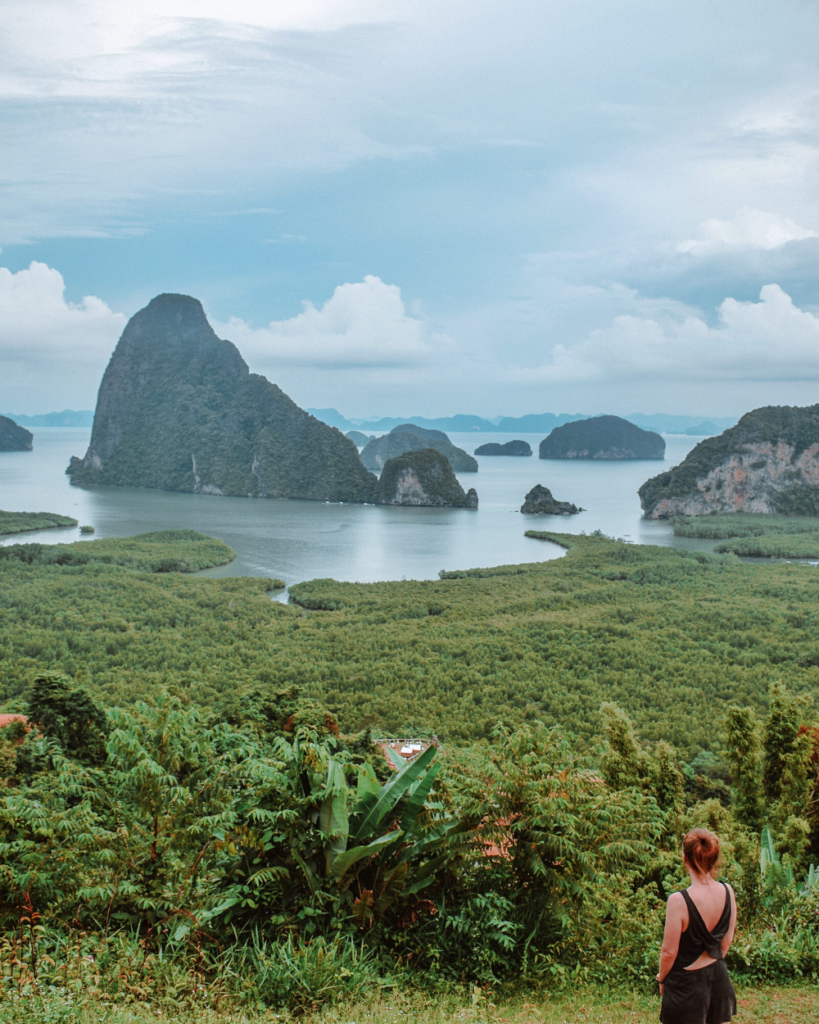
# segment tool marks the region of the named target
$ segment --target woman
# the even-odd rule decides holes
[[[719,838],[706,829],[693,829],[683,839],[683,861],[692,882],[686,891],[674,893],[668,899],[664,936],[657,979],[662,997],[660,1019],[663,1024],[728,1024],[736,1010],[736,999],[724,960],[734,936],[737,914],[735,897],[730,886],[715,880],[720,851]]]

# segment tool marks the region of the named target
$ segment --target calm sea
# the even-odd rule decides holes
[[[68,515],[95,527],[95,538],[126,536],[153,530],[191,528],[221,539],[238,553],[232,565],[206,572],[210,576],[251,575],[282,578],[289,584],[319,577],[361,582],[436,578],[439,570],[539,561],[561,556],[564,551],[554,545],[524,538],[524,530],[533,528],[572,533],[599,531],[634,542],[711,550],[713,543],[674,538],[669,524],[643,520],[636,491],[648,477],[679,463],[700,438],[667,436],[666,461],[617,462],[549,461],[536,457],[541,435],[520,434],[536,452],[531,458],[479,457],[479,473],[458,475],[464,488],[477,487],[480,504],[479,510],[353,506],[289,500],[266,500],[171,493],[132,488],[80,488],[71,486],[64,472],[71,455],[84,455],[91,430],[74,428],[41,428],[34,431],[34,452],[0,453],[0,508],[12,511],[46,511]],[[571,501],[587,510],[574,517],[524,516],[518,511],[526,493],[538,482],[550,488],[557,499]],[[26,541],[61,542],[80,539],[78,529],[44,531],[6,539],[2,543]],[[452,434],[452,442],[468,451],[488,441],[509,441],[513,435]]]

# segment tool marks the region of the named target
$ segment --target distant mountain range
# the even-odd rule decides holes
[[[556,427],[567,423],[589,418],[597,413],[555,414],[551,413],[531,414],[515,417],[496,417],[491,419],[465,414],[434,418],[420,416],[371,418],[367,419],[347,418],[333,408],[306,410],[316,418],[343,431],[354,429],[387,433],[395,427],[408,422],[431,429],[459,432],[524,433],[548,433]],[[713,436],[736,424],[738,417],[721,418],[658,414],[647,415],[638,413],[621,417],[636,425],[663,433],[687,434],[691,436]],[[4,414],[23,427],[92,427],[94,415],[92,410],[64,410],[30,416],[11,413]]]
[[[388,432],[398,425],[410,423],[427,428],[455,432],[540,433],[547,434],[557,427],[567,423],[590,418],[593,414],[560,414],[546,413],[490,419],[466,414],[435,418],[416,416],[373,419],[348,419],[333,408],[306,410],[319,420],[344,431],[355,429],[366,431]],[[703,417],[659,414],[633,414],[621,417],[637,426],[659,432],[709,436],[720,433],[737,423],[737,417],[703,419]]]
[[[30,416],[10,413],[4,414],[20,425],[26,427],[89,427],[93,426],[94,413],[90,410],[77,411],[71,410],[64,410],[60,412],[54,412]]]

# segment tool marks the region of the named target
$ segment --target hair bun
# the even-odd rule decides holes
[[[718,864],[720,853],[720,845],[719,838],[711,831],[699,827],[688,832],[683,841],[683,851],[687,862],[695,872],[701,875],[711,875]]]

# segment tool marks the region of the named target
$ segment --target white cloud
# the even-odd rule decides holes
[[[707,255],[733,247],[759,248],[768,251],[778,248],[789,242],[817,237],[816,231],[799,225],[790,218],[744,206],[730,220],[708,219],[701,224],[698,238],[685,240],[677,246],[677,252]]]
[[[64,280],[60,272],[41,262],[32,261],[28,268],[14,273],[0,266],[0,360],[4,362],[42,358],[49,361],[41,367],[44,373],[49,373],[54,360],[87,363],[104,366],[126,322],[124,314],[114,312],[99,298],[87,296],[78,304],[66,301]]]
[[[250,365],[275,376],[275,366],[282,365],[337,367],[404,367],[428,362],[439,346],[448,344],[449,338],[433,331],[423,318],[408,316],[398,286],[386,284],[377,276],[367,275],[362,282],[340,284],[323,306],[317,307],[307,300],[303,304],[303,312],[287,320],[271,322],[267,327],[255,329],[240,318],[232,318],[226,323],[213,323],[216,333],[234,342]]]
[[[762,287],[759,302],[741,302],[729,297],[720,304],[716,327],[695,315],[676,317],[669,313],[655,317],[626,315],[616,316],[608,328],[595,331],[575,346],[554,345],[549,362],[535,369],[516,369],[511,376],[516,381],[562,383],[574,382],[665,381],[676,386],[683,382],[712,381],[819,381],[819,317],[796,306],[790,296],[774,283]]]
[[[124,314],[113,312],[100,298],[85,296],[79,304],[66,301],[64,280],[60,272],[43,263],[32,261],[28,268],[14,273],[0,266],[0,409],[24,413],[53,411],[56,407],[92,408],[103,371],[126,321]]]

